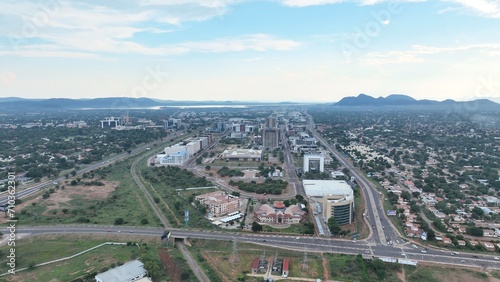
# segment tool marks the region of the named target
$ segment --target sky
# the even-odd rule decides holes
[[[415,98],[439,100],[452,99],[463,101],[486,98],[500,102],[500,0],[412,0],[408,1],[356,0],[128,0],[99,1],[27,0],[1,0],[0,5],[0,97],[53,98],[141,97],[168,100],[178,100],[335,102],[344,97],[363,93],[376,97],[403,93]]]

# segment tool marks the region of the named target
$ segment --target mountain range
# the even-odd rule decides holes
[[[166,106],[185,106],[208,105],[247,105],[268,104],[266,103],[231,101],[185,101],[163,100],[146,98],[112,97],[88,99],[51,98],[49,99],[27,99],[15,97],[7,97],[5,98],[0,98],[0,110],[4,110],[21,109],[25,111],[34,110],[61,110],[84,109],[134,109]],[[283,102],[281,103],[268,103],[271,104],[294,104],[287,102]]]
[[[47,99],[27,99],[15,97],[0,98],[0,110],[10,111],[18,109],[25,111],[54,110],[97,109],[134,109],[166,106],[188,106],[211,105],[265,105],[288,104],[298,104],[290,102],[274,103],[252,102],[230,101],[184,101],[164,100],[145,98],[113,97],[86,99],[53,98]],[[481,99],[465,102],[454,101],[449,99],[441,102],[432,100],[417,100],[409,96],[401,94],[393,94],[386,97],[381,97],[375,98],[365,94],[360,94],[356,97],[346,97],[337,102],[332,105],[336,107],[419,107],[435,108],[464,107],[471,109],[477,109],[479,108],[488,110],[492,109],[496,110],[500,110],[500,105],[487,99]]]
[[[488,109],[500,109],[500,104],[499,104],[487,99],[478,99],[470,101],[457,101],[449,99],[443,101],[427,100],[428,99],[421,100],[417,100],[409,96],[401,94],[393,94],[386,97],[381,97],[375,98],[365,94],[360,94],[356,97],[346,97],[334,104],[334,106],[345,107],[415,107],[446,108],[450,107],[463,106],[471,109],[475,108]]]

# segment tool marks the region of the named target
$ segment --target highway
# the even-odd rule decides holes
[[[391,246],[372,246],[369,242],[360,240],[356,241],[325,238],[269,234],[235,232],[209,231],[178,229],[171,229],[172,237],[232,241],[243,242],[299,251],[339,253],[355,255],[369,253],[377,257],[406,258],[422,262],[455,265],[460,265],[487,268],[495,268],[500,269],[500,260],[495,260],[493,256],[462,253],[451,256],[451,252],[429,249],[426,253],[422,253],[420,248],[416,249],[408,247],[398,248]],[[135,236],[156,236],[160,237],[165,229],[159,228],[139,228],[120,226],[67,225],[64,226],[38,226],[26,227],[18,226],[16,230],[17,235],[64,234],[117,234]],[[0,228],[1,233],[8,234],[7,228]]]
[[[387,245],[389,240],[394,237],[395,232],[391,231],[392,227],[387,224],[387,220],[383,215],[383,211],[378,198],[378,193],[371,183],[362,175],[357,170],[353,165],[338,152],[325,140],[315,131],[315,125],[311,116],[308,115],[309,122],[307,128],[319,142],[323,144],[327,149],[330,152],[335,156],[341,164],[349,170],[351,175],[355,177],[357,183],[360,187],[366,198],[366,206],[365,219],[369,226],[371,235],[369,239],[376,244]]]

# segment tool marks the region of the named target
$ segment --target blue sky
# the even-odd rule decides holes
[[[464,100],[487,98],[500,101],[500,0],[389,1],[379,0],[344,1],[338,0],[206,0],[77,1],[45,0],[41,1],[3,0],[0,4],[0,97],[48,98],[141,97],[176,100],[221,100],[334,102],[344,97],[364,93],[375,96],[403,93],[419,99],[449,99]]]

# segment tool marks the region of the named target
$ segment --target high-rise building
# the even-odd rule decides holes
[[[271,116],[267,118],[265,124],[265,128],[271,128],[273,129],[277,127],[277,123],[275,118]]]
[[[264,149],[270,149],[272,150],[278,148],[279,144],[279,131],[277,128],[275,129],[268,128],[263,130],[263,145]]]

